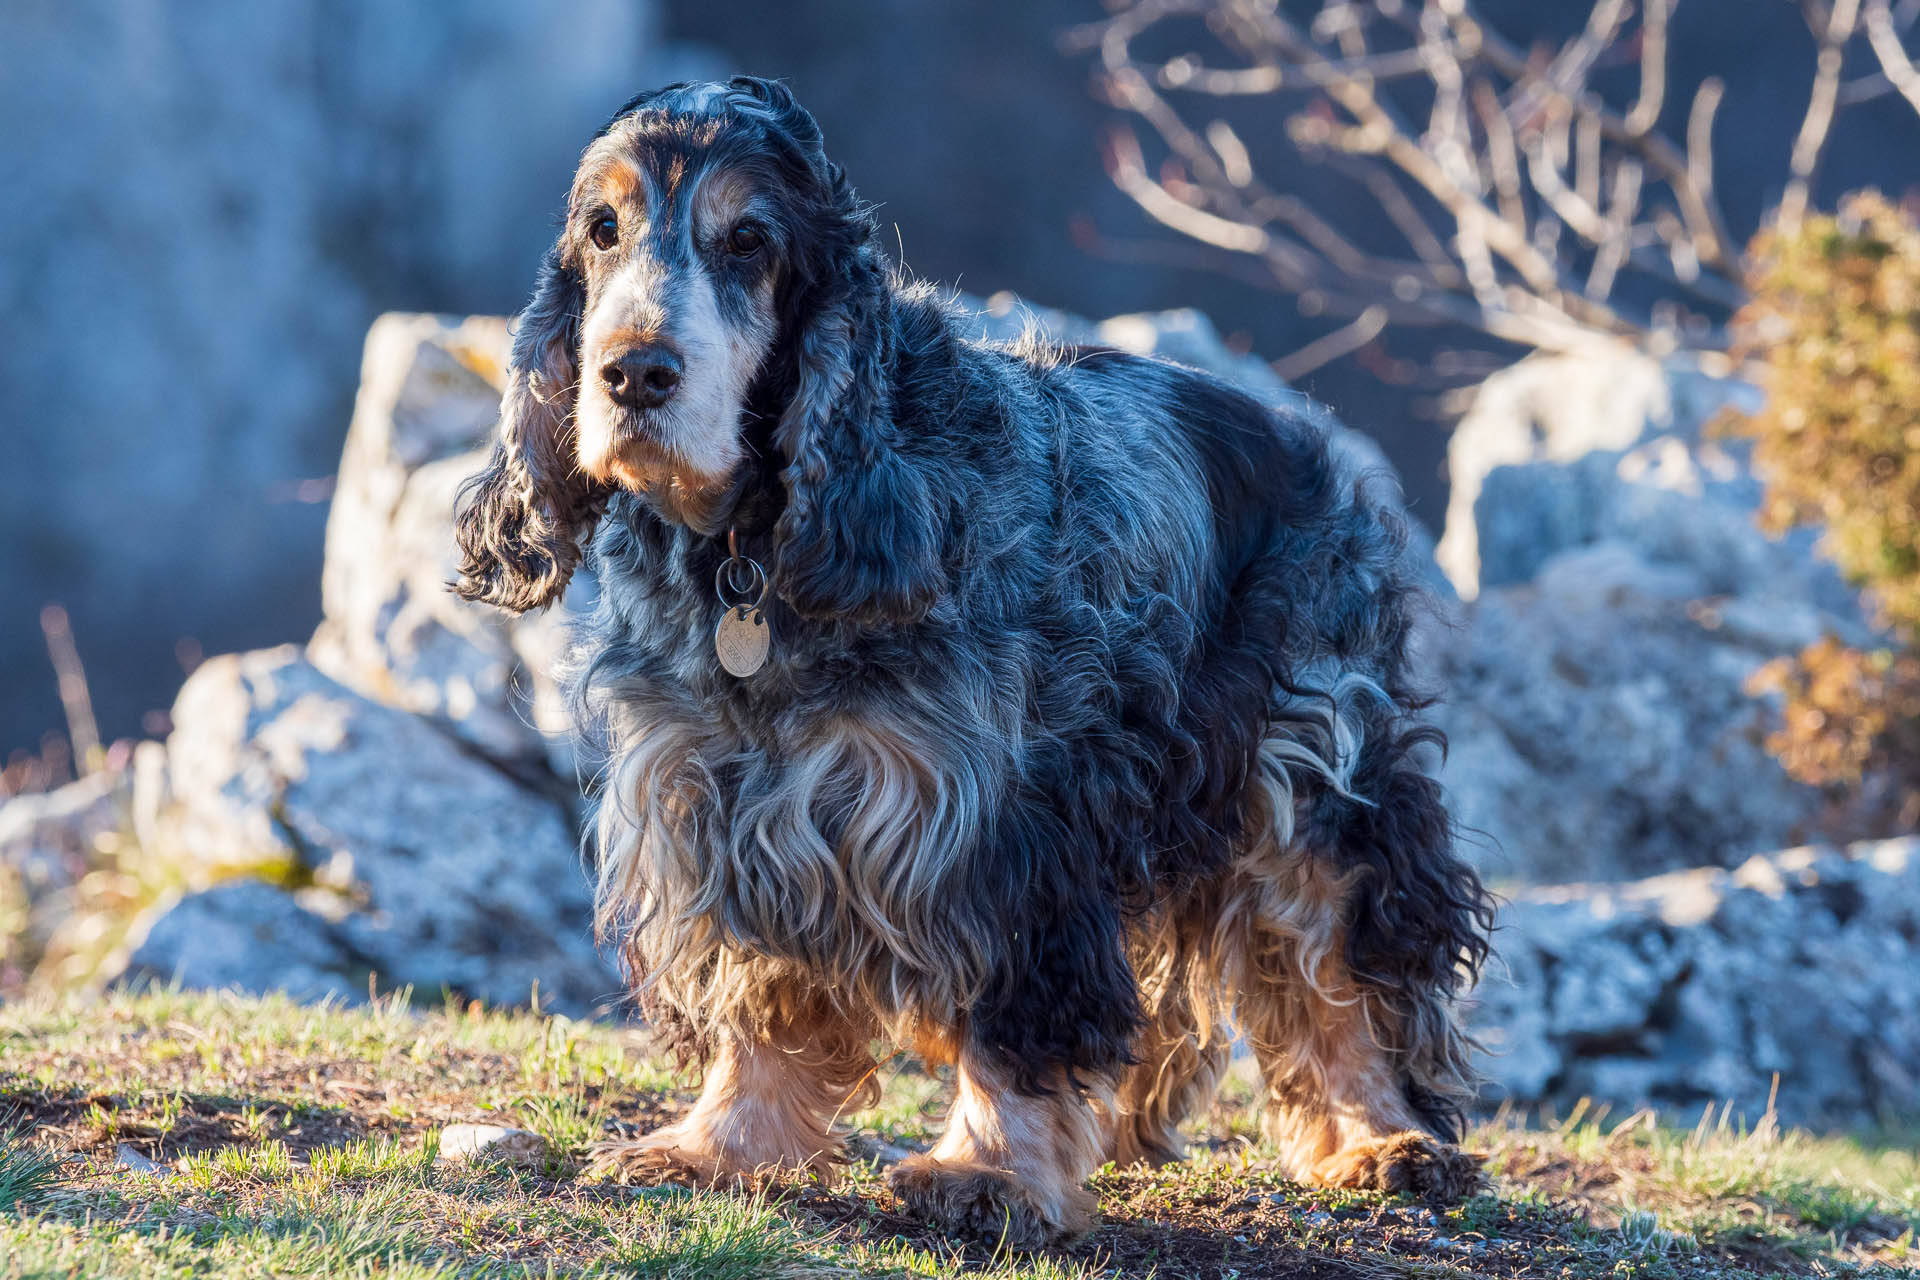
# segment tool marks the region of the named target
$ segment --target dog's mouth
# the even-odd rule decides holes
[[[716,532],[724,523],[743,487],[746,468],[736,467],[731,472],[715,475],[693,468],[658,439],[642,422],[613,423],[612,439],[593,458],[581,457],[582,470],[594,479],[619,486],[644,498],[662,517],[704,535]],[[622,419],[642,416],[622,414]]]

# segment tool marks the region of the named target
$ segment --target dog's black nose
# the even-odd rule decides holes
[[[681,358],[669,347],[659,342],[631,348],[609,360],[601,369],[601,376],[609,394],[616,403],[631,408],[658,408],[672,397],[681,381],[683,366]]]

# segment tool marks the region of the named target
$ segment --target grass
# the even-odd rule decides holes
[[[613,1187],[579,1175],[589,1145],[604,1135],[649,1130],[686,1106],[691,1083],[656,1064],[629,1030],[460,1006],[416,1011],[399,998],[358,1009],[163,991],[0,1008],[0,1277],[641,1277],[976,1276],[1007,1280],[1329,1277],[1720,1277],[1889,1273],[1920,1266],[1920,1161],[1910,1140],[1818,1137],[1764,1125],[1746,1131],[1714,1114],[1687,1128],[1581,1113],[1555,1125],[1496,1118],[1477,1128],[1469,1144],[1488,1154],[1492,1193],[1451,1208],[1287,1184],[1252,1135],[1252,1081],[1238,1068],[1203,1127],[1193,1160],[1161,1171],[1105,1169],[1095,1176],[1104,1222],[1073,1250],[1020,1258],[949,1240],[900,1212],[885,1188],[883,1161],[937,1131],[941,1084],[902,1060],[886,1064],[881,1103],[847,1119],[860,1154],[835,1189],[793,1182],[748,1195]],[[453,1165],[437,1159],[440,1128],[460,1120],[512,1124],[541,1133],[552,1152],[540,1168]],[[160,1166],[145,1170],[123,1158],[123,1147]]]

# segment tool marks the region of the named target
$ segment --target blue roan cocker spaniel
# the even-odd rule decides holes
[[[1452,1196],[1474,1185],[1478,1164],[1452,1146],[1470,1088],[1468,1050],[1451,1005],[1485,954],[1489,899],[1454,847],[1405,659],[1414,602],[1399,519],[1332,458],[1324,432],[1191,369],[1110,350],[970,343],[930,289],[898,278],[876,245],[876,221],[825,154],[817,124],[780,83],[740,78],[641,94],[584,151],[561,231],[518,326],[497,449],[460,510],[461,594],[520,612],[552,603],[585,553],[602,584],[596,616],[578,642],[576,695],[609,750],[598,828],[599,926],[621,940],[636,996],[657,1031],[707,1068],[701,1099],[681,1121],[598,1153],[609,1174],[729,1182],[776,1166],[830,1172],[840,1152],[832,1122],[872,1093],[883,1042],[952,1066],[957,1094],[939,1144],[890,1171],[902,1204],[952,1229],[1034,1246],[1085,1231],[1094,1206],[1083,1179],[1102,1162],[1178,1159],[1181,1123],[1209,1101],[1238,1028],[1264,1072],[1266,1130],[1288,1175],[1309,1181]]]

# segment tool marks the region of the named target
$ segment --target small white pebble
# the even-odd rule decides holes
[[[452,1162],[495,1161],[518,1166],[541,1164],[548,1154],[548,1144],[541,1136],[530,1131],[504,1126],[480,1124],[451,1124],[441,1130],[439,1153],[440,1159]]]
[[[171,1171],[146,1157],[126,1143],[117,1144],[115,1153],[117,1161],[131,1172],[149,1176],[166,1177],[171,1176]]]

